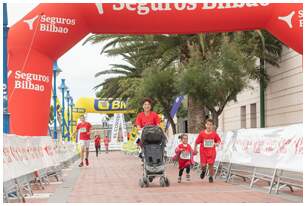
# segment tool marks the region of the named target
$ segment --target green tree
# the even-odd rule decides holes
[[[246,56],[235,42],[228,42],[217,47],[208,54],[207,54],[205,59],[202,58],[200,50],[195,45],[191,50],[192,56],[188,64],[184,65],[179,83],[179,87],[182,92],[191,96],[197,101],[207,107],[211,113],[215,124],[218,128],[218,118],[221,113],[228,102],[233,100],[236,101],[237,94],[247,87],[250,74],[256,69],[255,64],[255,56]]]
[[[112,75],[112,77],[107,78],[105,81],[98,85],[93,89],[103,88],[101,90],[95,94],[99,97],[110,98],[108,97],[117,98],[121,98],[125,99],[129,98],[131,88],[137,87],[142,76],[142,72],[144,71],[145,67],[145,63],[137,54],[133,53],[123,54],[122,55],[126,64],[109,64],[112,66],[111,69],[98,72],[95,77],[106,75]]]
[[[101,53],[104,53],[110,56],[115,56],[130,52],[137,52],[137,55],[143,59],[143,61],[147,62],[146,66],[157,65],[161,68],[164,69],[174,65],[187,63],[190,56],[188,48],[189,44],[199,44],[199,41],[204,39],[200,35],[194,34],[182,35],[174,34],[168,35],[144,35],[138,36],[132,35],[128,36],[120,35],[93,35],[88,38],[86,42],[97,43],[106,42],[102,49]],[[195,128],[199,126],[204,119],[205,113],[203,106],[192,100],[192,97],[188,97],[188,122],[189,132],[195,132]],[[117,82],[115,86],[107,86],[108,82],[103,85],[104,91],[109,90],[109,94],[115,92],[120,93],[126,89],[120,89]],[[212,45],[214,45],[216,41],[212,41],[209,34],[205,41],[208,42]],[[115,82],[114,79],[110,79],[109,82]]]
[[[161,107],[161,111],[169,121],[171,125],[174,135],[176,132],[176,126],[173,119],[170,114],[173,102],[175,99],[179,94],[179,92],[175,84],[176,79],[176,73],[175,68],[168,68],[165,70],[161,70],[161,68],[154,66],[152,66],[145,71],[143,84],[144,90],[144,94],[148,96],[149,96],[157,101]]]

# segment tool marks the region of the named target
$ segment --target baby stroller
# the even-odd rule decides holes
[[[140,187],[148,187],[150,182],[152,182],[155,177],[160,177],[160,187],[168,187],[170,184],[169,179],[165,175],[165,169],[164,150],[167,140],[161,128],[157,126],[145,126],[142,132],[141,139],[143,155],[143,177],[139,181]]]

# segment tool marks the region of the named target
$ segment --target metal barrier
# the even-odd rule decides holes
[[[278,194],[280,189],[284,187],[288,187],[292,193],[293,191],[294,193],[293,187],[295,187],[303,189],[303,173],[293,172],[291,172],[283,170],[279,170],[277,175],[276,182],[276,186],[275,193]]]
[[[253,171],[252,177],[250,185],[250,188],[252,188],[255,183],[260,180],[262,180],[268,183],[269,187],[268,193],[272,193],[271,192],[276,183],[275,182],[276,175],[277,173],[277,169],[265,168],[257,168],[255,167]]]
[[[250,186],[249,184],[250,189],[260,180],[265,181],[269,187],[268,191],[269,195],[275,188],[275,193],[278,194],[281,188],[288,187],[292,193],[294,187],[303,189],[303,174],[298,172],[292,172],[278,169],[268,168],[263,168],[238,164],[235,164],[227,162],[222,162],[216,161],[214,165],[215,172],[214,179],[218,176],[228,182],[234,178],[232,177],[237,177],[242,178],[243,181],[246,182],[250,181]],[[173,161],[171,157],[166,157],[166,164],[172,164],[177,167],[177,161]],[[195,162],[192,169],[199,173],[201,172],[201,168],[199,163]]]
[[[61,163],[60,165],[54,166],[47,168],[42,169],[38,171],[32,171],[34,172],[5,182],[3,182],[3,201],[4,203],[8,203],[12,200],[16,200],[19,202],[26,202],[25,197],[34,195],[33,194],[32,187],[33,184],[39,184],[41,189],[43,189],[46,187],[43,185],[48,185],[49,183],[49,177],[53,176],[55,177],[57,181],[63,181],[62,173],[62,169],[67,167],[77,160],[79,159],[79,155],[76,155],[66,161]]]
[[[20,191],[19,191],[22,196],[24,197],[28,195],[31,196],[33,195],[33,192],[31,187],[31,183],[34,179],[33,173],[31,173],[26,175],[25,175],[18,178],[16,178],[16,183]]]
[[[43,168],[45,169],[42,169],[36,172],[34,172],[34,175],[33,173],[35,179],[34,179],[33,183],[36,184],[38,182],[41,188],[41,189],[45,189],[44,185],[43,184],[47,185],[48,183],[49,185],[48,172],[47,173],[48,169],[47,168]]]
[[[7,181],[3,183],[3,202],[7,202],[8,203],[10,198],[19,200],[17,201],[19,202],[25,202],[25,200],[21,193],[20,192],[20,188],[19,190],[18,186],[16,182],[16,179],[12,179],[12,180]]]
[[[229,182],[234,176],[242,178],[245,183],[247,179],[252,179],[252,173],[254,169],[254,167],[247,166],[238,164],[229,163],[227,175],[226,182]]]

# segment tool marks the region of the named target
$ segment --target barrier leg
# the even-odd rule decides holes
[[[277,169],[275,169],[273,173],[272,179],[270,185],[268,193],[270,194],[273,188],[273,186],[274,184],[277,171]]]
[[[277,182],[276,189],[275,193],[278,194],[279,194],[280,184],[280,178],[283,172],[283,171],[282,169],[279,173],[279,175],[277,177]]]
[[[254,167],[253,173],[250,185],[250,188],[252,188],[252,187],[255,182],[254,183],[256,172],[256,167]]]
[[[214,178],[215,180],[217,175],[217,174],[219,170],[220,162],[220,160],[217,164],[215,171]]]
[[[19,201],[23,203],[25,203],[26,202],[24,196],[23,195],[22,188],[17,181],[17,179],[15,179],[15,182],[17,186],[16,185],[17,189],[17,192],[16,190],[18,201]]]
[[[229,163],[228,169],[227,172],[226,182],[230,182],[229,181],[231,177],[231,171],[232,163]]]

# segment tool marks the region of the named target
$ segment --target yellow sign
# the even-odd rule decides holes
[[[121,113],[122,114],[135,113],[135,111],[133,110],[129,110],[128,111],[126,102],[116,99],[96,99],[92,97],[82,97],[76,101],[75,106],[73,109],[73,115],[72,113],[73,118],[72,123],[72,131],[74,131],[77,124],[77,122],[81,114],[82,115],[88,113],[109,114]]]
[[[82,97],[75,103],[75,107],[74,111],[76,111],[79,113],[94,113],[107,114],[124,113],[122,114],[130,113],[134,113],[134,111],[132,110],[128,110],[126,104],[126,102],[116,99],[97,99],[89,97],[85,98],[86,97]],[[86,110],[83,112],[81,111]]]

